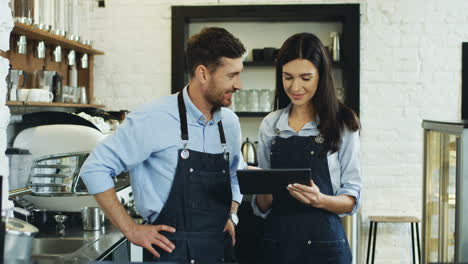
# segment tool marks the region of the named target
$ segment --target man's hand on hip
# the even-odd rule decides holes
[[[130,242],[136,245],[143,247],[153,254],[154,256],[159,258],[160,256],[159,252],[154,249],[153,244],[157,246],[167,252],[170,253],[175,249],[175,245],[168,239],[164,235],[160,234],[160,231],[164,231],[174,233],[176,230],[172,227],[165,225],[145,225],[135,224],[135,226],[128,231],[125,235]]]

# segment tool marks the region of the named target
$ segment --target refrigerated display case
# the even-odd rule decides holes
[[[424,120],[422,125],[424,129],[424,161],[423,184],[423,240],[422,263],[451,263],[468,262],[468,120],[453,122],[448,122]]]

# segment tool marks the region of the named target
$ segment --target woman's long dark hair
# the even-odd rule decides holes
[[[288,106],[291,102],[284,89],[283,84],[283,66],[289,62],[296,59],[305,59],[310,61],[317,68],[319,80],[317,90],[314,96],[311,100],[319,119],[318,129],[325,140],[325,147],[324,151],[336,152],[338,150],[345,124],[351,131],[356,131],[360,128],[360,124],[356,114],[347,106],[339,101],[337,98],[331,75],[331,63],[329,57],[325,48],[321,42],[314,34],[308,33],[299,33],[292,36],[285,41],[278,53],[276,60],[276,80],[275,103],[275,111]]]

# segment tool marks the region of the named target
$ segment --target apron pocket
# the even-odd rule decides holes
[[[170,253],[167,252],[161,248],[156,245],[153,244],[152,247],[160,254],[160,258],[153,256],[150,252],[145,249],[144,250],[144,256],[143,260],[146,261],[160,262],[165,261],[177,261],[186,262],[187,260],[187,241],[183,240],[176,240],[168,238],[175,245],[175,249]]]
[[[329,241],[307,241],[307,246],[309,249],[308,251],[314,256],[328,256],[341,255],[348,252],[349,250],[349,246],[346,240],[347,239],[339,239],[341,240]]]
[[[200,171],[197,173],[193,173],[190,177],[189,193],[190,197],[189,207],[196,209],[216,210],[219,209],[225,210],[225,206],[230,207],[230,203],[232,198],[231,190],[229,181],[230,179],[224,172],[208,172]]]
[[[190,255],[195,261],[197,263],[217,264],[222,262],[224,258],[224,233],[220,233],[219,238],[215,239],[211,238],[199,239],[193,239],[187,243],[189,243],[189,249]]]

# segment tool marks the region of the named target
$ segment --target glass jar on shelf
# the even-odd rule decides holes
[[[249,89],[251,90],[247,90],[248,94],[247,100],[248,102],[248,109],[246,109],[250,112],[257,112],[260,110],[259,97],[259,91],[256,89]]]
[[[269,89],[262,89],[260,90],[259,103],[260,107],[259,111],[264,112],[271,112],[273,107],[273,97],[274,91]]]

